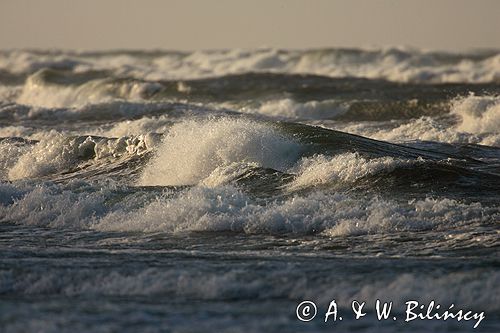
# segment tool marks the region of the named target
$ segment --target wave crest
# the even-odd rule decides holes
[[[19,150],[10,150],[8,170],[8,179],[13,180],[17,180],[27,178],[37,178],[83,168],[82,164],[89,160],[99,160],[109,158],[114,159],[124,156],[130,157],[143,154],[150,150],[157,140],[153,135],[143,135],[136,137],[124,137],[116,139],[88,136],[73,137],[68,137],[55,132],[52,136],[42,140],[28,149],[24,149],[22,155],[16,159],[16,163],[12,161]]]
[[[13,51],[0,53],[0,69],[15,73],[30,74],[42,68],[52,68],[79,72],[92,70],[97,71],[108,70],[118,76],[130,76],[140,79],[153,80],[174,79],[191,79],[249,72],[304,73],[335,77],[358,77],[406,82],[496,82],[500,76],[500,56],[497,51],[474,52],[459,54],[398,48],[383,48],[379,49],[336,49],[282,50],[274,49],[201,51],[189,52],[158,52],[154,54],[136,53],[120,53],[112,52],[90,53],[60,52],[56,54],[48,52]]]
[[[459,98],[453,101],[451,109],[453,113],[461,117],[461,122],[458,127],[458,130],[471,133],[478,134],[493,133],[500,134],[500,96],[479,96],[471,95],[464,98]]]
[[[219,167],[236,162],[243,163],[253,163],[259,166],[271,168],[277,170],[284,170],[297,160],[301,147],[295,140],[282,134],[270,124],[260,123],[244,119],[223,118],[206,122],[188,121],[174,125],[169,131],[151,164],[147,166],[140,181],[140,185],[177,185],[196,184],[207,177]]]

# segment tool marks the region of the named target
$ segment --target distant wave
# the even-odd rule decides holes
[[[2,51],[0,55],[0,71],[8,82],[20,82],[23,77],[43,68],[68,70],[78,73],[84,71],[110,71],[115,76],[126,76],[150,80],[175,79],[188,79],[254,72],[313,74],[334,77],[351,77],[381,79],[402,82],[489,82],[498,81],[500,77],[500,56],[498,51],[481,51],[457,54],[452,53],[425,51],[415,49],[388,48],[384,49],[339,49],[293,50],[262,49],[258,50],[230,50],[183,52],[78,52]]]
[[[392,124],[381,129],[377,124],[369,123],[348,124],[346,125],[338,124],[332,125],[333,128],[381,140],[392,141],[398,141],[419,140],[458,143],[480,144],[499,147],[500,145],[500,97],[496,95],[479,96],[472,95],[464,97],[458,97],[449,102],[449,113],[457,118],[455,119],[448,118],[446,121],[440,121],[435,118],[427,116],[422,117],[405,122]]]

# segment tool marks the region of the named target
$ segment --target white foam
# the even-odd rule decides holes
[[[218,167],[236,162],[245,163],[254,163],[262,167],[267,167],[279,170],[285,170],[297,159],[301,147],[298,143],[282,134],[270,125],[243,119],[224,118],[219,120],[199,121],[188,121],[174,125],[169,131],[151,164],[145,168],[140,184],[145,185],[178,185],[195,184],[207,177]]]
[[[396,232],[425,230],[431,228],[437,230],[448,230],[466,225],[486,223],[500,219],[500,209],[496,207],[485,207],[478,203],[463,203],[449,199],[436,199],[430,198],[405,202],[380,198],[375,195],[358,196],[339,193],[327,193],[319,191],[305,196],[296,195],[281,199],[270,200],[264,205],[259,204],[246,194],[234,187],[225,185],[212,187],[195,186],[178,193],[166,190],[154,199],[149,199],[139,192],[131,198],[117,200],[108,200],[113,197],[112,187],[98,187],[90,192],[87,184],[72,183],[65,187],[50,185],[26,188],[16,183],[16,188],[0,186],[0,197],[4,203],[0,207],[0,220],[24,224],[91,229],[102,231],[178,232],[193,231],[236,231],[250,233],[285,233],[300,234],[320,232],[330,236],[354,235],[371,233],[382,234]],[[8,197],[16,197],[15,203],[9,202]]]
[[[439,141],[439,142],[480,144],[492,146],[500,146],[500,96],[480,96],[470,95],[466,97],[459,97],[451,101],[451,114],[457,117],[457,120],[451,119],[437,119],[426,116],[403,123],[397,123],[365,122],[353,124],[329,123],[323,122],[322,124],[335,129],[376,139],[386,141],[400,142],[412,140]]]
[[[134,120],[127,120],[119,122],[115,122],[111,127],[94,129],[91,134],[109,137],[137,136],[142,134],[151,133],[164,133],[169,131],[167,130],[171,127],[172,119],[167,115],[156,117],[144,117]]]
[[[32,73],[40,69],[50,67],[50,68],[65,69],[73,69],[77,70],[80,65],[84,67],[91,66],[92,60],[86,61],[78,56],[67,54],[63,52],[53,53],[48,53],[44,54],[36,51],[33,52],[25,50],[15,50],[11,51],[3,52],[0,55],[0,68],[15,73]]]
[[[284,119],[294,120],[301,119],[323,119],[332,118],[348,111],[349,107],[346,103],[334,100],[316,101],[310,101],[302,103],[297,102],[289,98],[262,102],[258,108],[253,108],[245,107],[240,109],[241,112],[264,115]]]
[[[378,233],[399,230],[418,230],[443,227],[449,228],[463,224],[479,222],[484,221],[482,216],[483,208],[480,203],[465,204],[449,199],[435,199],[415,200],[407,203],[409,205],[398,204],[375,198],[370,201],[364,208],[367,212],[358,216],[347,213],[345,217],[339,218],[336,224],[325,231],[325,234],[333,236],[372,233]],[[498,210],[493,214],[498,216]],[[343,211],[340,215],[345,214]]]
[[[95,215],[101,213],[105,210],[104,202],[110,191],[104,189],[91,193],[85,192],[80,194],[74,191],[79,186],[72,186],[67,189],[54,186],[47,186],[39,185],[27,190],[27,185],[20,183],[16,183],[16,192],[11,188],[0,187],[1,192],[8,191],[5,200],[8,205],[0,206],[0,220],[13,221],[20,224],[41,226],[58,227],[88,228],[90,222]],[[8,196],[16,198],[12,204],[8,202]],[[2,192],[0,197],[5,196]]]
[[[293,73],[322,75],[333,77],[358,77],[408,82],[489,82],[497,80],[500,76],[500,55],[494,54],[481,60],[473,60],[473,53],[470,57],[464,56],[460,60],[447,62],[439,59],[444,55],[413,49],[384,48],[368,50],[319,50],[287,51],[272,49],[212,51],[197,51],[181,56],[177,54],[160,56],[147,65],[135,59],[128,59],[129,73],[142,78],[157,80],[168,78],[177,79],[195,78],[252,72]],[[111,57],[103,68],[120,68],[121,61],[115,63]]]
[[[253,168],[259,167],[258,163],[251,163],[233,162],[233,163],[221,165],[214,169],[206,178],[202,180],[201,185],[209,187],[214,187],[229,183]]]
[[[40,177],[60,172],[72,167],[77,167],[80,162],[90,159],[115,158],[125,155],[139,155],[151,149],[157,140],[150,135],[143,135],[136,137],[112,139],[90,137],[92,136],[71,138],[54,131],[51,136],[45,138],[33,146],[22,150],[23,154],[19,155],[20,151],[10,149],[9,154],[6,159],[8,162],[8,179],[15,180]]]
[[[10,169],[16,164],[19,157],[23,155],[29,151],[30,146],[8,141],[0,141],[0,180],[8,179],[8,174]]]
[[[43,176],[64,169],[75,157],[79,149],[79,145],[68,145],[67,138],[62,135],[57,134],[49,140],[44,140],[40,142],[22,156],[20,156],[18,160],[9,171],[9,179],[13,180],[31,177]]]
[[[351,183],[363,177],[381,172],[389,172],[402,165],[410,165],[415,163],[415,161],[407,160],[400,160],[390,157],[385,157],[370,159],[363,158],[357,153],[346,153],[331,157],[331,156],[318,155],[311,157],[304,158],[288,172],[297,174],[297,178],[289,185],[289,189],[294,190],[305,187],[328,184],[343,183]]]
[[[461,123],[458,125],[457,130],[470,133],[477,134],[491,133],[500,134],[500,96],[476,96],[472,94],[470,96],[463,98],[458,98],[453,101],[451,111],[461,117]]]
[[[478,144],[500,147],[500,133],[490,124],[494,124],[497,120],[497,112],[495,108],[491,108],[487,115],[476,115],[465,113],[465,118],[459,118],[459,122],[455,124],[451,124],[447,121],[438,120],[431,117],[423,117],[403,123],[394,122],[392,123],[370,122],[365,122],[353,124],[348,124],[320,122],[316,124],[326,127],[383,141],[401,142],[417,140],[426,141],[434,141],[452,143]],[[489,133],[487,130],[493,130]]]
[[[500,79],[500,54],[492,52],[480,56],[476,53],[448,54],[405,48],[380,48],[374,49],[343,50],[339,49],[311,50],[278,50],[274,49],[199,51],[185,53],[173,52],[146,57],[129,54],[104,53],[96,55],[79,54],[74,52],[51,54],[34,53],[27,51],[13,51],[0,53],[0,68],[16,73],[32,73],[39,69],[46,67],[72,70],[78,72],[93,70],[108,70],[114,72],[114,76],[130,76],[142,79],[153,80],[198,78],[248,72],[303,73],[322,75],[334,77],[359,77],[408,82],[490,82]]]
[[[338,124],[333,124],[333,128],[350,133],[385,141],[400,142],[414,140],[465,143],[480,143],[482,139],[477,136],[466,133],[458,132],[454,126],[446,124],[430,117],[422,117],[402,124],[398,123],[389,124],[376,122],[377,123],[366,122],[346,125]]]
[[[243,231],[249,233],[306,233],[323,231],[327,235],[334,236],[373,233],[389,233],[397,231],[421,230],[431,228],[450,228],[466,224],[483,222],[499,216],[498,209],[486,209],[478,203],[464,204],[448,199],[434,199],[416,200],[405,204],[394,201],[384,200],[374,196],[358,198],[339,193],[327,194],[319,192],[303,197],[295,196],[282,201],[272,201],[263,206],[253,203],[249,197],[233,187],[225,186],[212,188],[197,186],[174,198],[161,198],[133,212],[125,213],[117,211],[107,215],[92,227],[98,230],[107,231],[177,232],[188,231]]]
[[[123,99],[131,101],[142,101],[144,94],[153,91],[160,89],[161,85],[156,83],[132,81],[121,81],[117,83],[110,82],[105,79],[98,79],[89,81],[81,85],[68,85],[64,86],[47,83],[40,76],[44,74],[42,70],[28,77],[21,93],[17,99],[17,103],[22,104],[39,106],[48,108],[79,107],[91,104],[112,102],[117,99]]]

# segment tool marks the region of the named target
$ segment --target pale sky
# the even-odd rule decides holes
[[[136,0],[0,0],[0,49],[25,48],[53,48],[94,50],[105,49],[176,49],[181,50],[267,47],[290,48],[397,46],[401,45],[440,50],[462,50],[476,48],[500,48],[500,0]]]

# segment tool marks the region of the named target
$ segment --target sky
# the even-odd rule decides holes
[[[332,47],[371,47],[404,46],[441,50],[465,50],[479,48],[500,48],[500,0],[136,0],[0,0],[0,49],[37,48],[48,49],[52,48],[90,50],[115,49],[167,49],[188,50],[267,47],[294,49]]]

